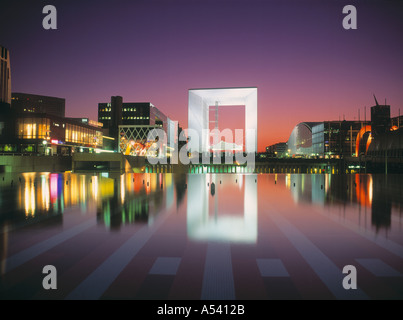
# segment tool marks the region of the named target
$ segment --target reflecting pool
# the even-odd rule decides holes
[[[403,299],[403,179],[399,175],[247,174],[123,174],[24,173],[19,175],[0,173],[0,299],[219,299]],[[44,290],[42,283],[45,276],[42,272],[45,265],[54,265],[57,271],[57,290]],[[343,285],[346,275],[342,270],[348,265],[356,267],[357,289],[346,290]]]

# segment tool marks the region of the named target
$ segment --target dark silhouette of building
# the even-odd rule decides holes
[[[391,118],[391,122],[392,130],[395,130],[400,129],[401,125],[402,127],[403,121],[403,115],[399,115],[399,116]]]
[[[8,49],[4,48],[5,47],[0,46],[0,104],[11,104],[11,82],[10,61],[10,55]]]
[[[13,112],[11,109],[11,83],[10,60],[10,54],[8,50],[0,45],[0,141],[2,140],[9,139],[10,135],[15,131],[15,125],[13,121]]]
[[[19,113],[43,113],[60,117],[65,117],[65,99],[61,98],[53,97],[22,93],[12,93],[11,105],[14,110]]]
[[[282,143],[277,143],[266,147],[266,153],[269,157],[273,157],[280,158],[286,155],[287,151],[287,143],[285,142],[280,142]]]
[[[373,137],[376,137],[376,135],[382,134],[387,132],[390,131],[391,125],[390,109],[390,105],[379,105],[379,104],[375,96],[374,97],[376,105],[372,107],[371,108],[371,122],[372,130],[371,132]]]

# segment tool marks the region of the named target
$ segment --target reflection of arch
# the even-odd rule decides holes
[[[220,196],[220,192],[225,192],[224,187],[232,178],[229,176],[223,177],[205,174],[201,175],[188,175],[188,191],[187,212],[187,227],[188,237],[193,240],[204,241],[233,242],[248,243],[256,243],[257,239],[257,190],[256,175],[238,175],[238,188],[242,189],[242,184],[244,184],[243,195],[243,209],[241,206],[239,214],[225,212],[225,208],[219,206],[217,197]],[[214,195],[214,215],[210,215],[211,208],[209,202],[213,200],[210,189],[214,181],[215,194]],[[223,186],[217,184],[218,177],[222,180]]]
[[[360,130],[357,135],[356,144],[356,155],[358,158],[359,154],[359,149],[361,140],[365,134],[365,133],[369,132],[369,136],[366,144],[365,153],[367,153],[369,146],[372,140],[371,135],[371,125],[364,125]]]

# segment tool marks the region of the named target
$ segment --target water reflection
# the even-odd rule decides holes
[[[21,175],[5,175],[1,178],[0,189],[0,224],[4,225],[8,223],[13,227],[27,224],[51,217],[58,217],[58,223],[62,222],[66,208],[79,208],[84,215],[95,210],[97,217],[97,222],[117,231],[123,224],[146,223],[152,223],[154,219],[162,209],[169,208],[176,202],[181,201],[184,197],[186,177],[176,179],[182,186],[174,186],[172,174],[137,174],[115,175],[106,174],[90,175],[65,173],[61,174],[39,173],[25,173]]]
[[[193,240],[201,240],[233,242],[256,243],[257,239],[257,184],[256,175],[223,175],[209,174],[207,175],[189,175],[188,180],[187,225],[188,237]]]
[[[375,228],[377,232],[382,229],[389,230],[392,223],[392,208],[394,207],[399,216],[402,217],[403,186],[403,182],[400,175],[350,175],[293,175],[289,174],[284,177],[285,181],[285,185],[291,192],[293,199],[296,203],[311,203],[326,206],[339,207],[358,206],[357,212],[360,217],[362,212],[371,214],[371,223]],[[361,218],[357,221],[361,224]]]
[[[0,174],[0,234],[4,235],[8,229],[47,219],[47,226],[63,224],[63,215],[68,208],[77,208],[84,214],[94,214],[99,224],[111,230],[120,230],[123,225],[144,224],[152,224],[163,210],[173,208],[186,215],[186,229],[190,239],[200,241],[210,240],[232,242],[256,243],[258,234],[258,196],[275,195],[285,191],[285,198],[281,198],[282,206],[294,210],[289,204],[293,202],[299,205],[313,205],[331,208],[358,225],[367,228],[374,228],[377,232],[390,229],[395,222],[401,229],[402,221],[403,182],[399,175],[320,175],[290,174],[261,175],[247,174],[191,174],[187,175],[163,174],[137,174],[113,175],[105,173],[95,175],[87,174],[25,173],[20,175]],[[182,210],[182,203],[186,203]]]

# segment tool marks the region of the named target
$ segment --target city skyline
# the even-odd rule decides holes
[[[97,118],[98,102],[107,101],[114,95],[121,95],[126,102],[151,102],[183,127],[187,127],[187,111],[188,89],[198,88],[257,86],[258,90],[258,152],[273,143],[287,140],[294,126],[301,121],[318,121],[343,119],[358,120],[358,107],[364,120],[364,106],[367,106],[367,121],[370,117],[369,107],[374,106],[372,93],[383,103],[385,97],[391,108],[391,115],[396,116],[403,104],[402,81],[403,69],[400,59],[403,46],[400,35],[403,30],[402,5],[396,2],[354,1],[358,14],[358,30],[344,30],[342,26],[344,1],[265,2],[261,1],[194,1],[190,3],[182,1],[114,2],[102,1],[73,4],[63,1],[53,1],[58,13],[58,30],[46,30],[42,29],[42,2],[29,3],[16,5],[10,1],[5,1],[0,14],[0,43],[11,51],[12,92],[22,92],[66,98],[66,116]],[[229,115],[223,126],[236,126],[244,121]],[[243,112],[233,112],[237,117]]]

